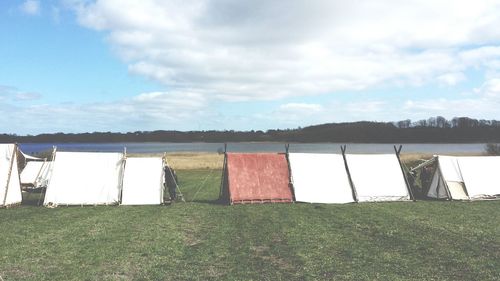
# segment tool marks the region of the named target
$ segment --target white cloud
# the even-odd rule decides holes
[[[484,83],[479,92],[479,94],[483,94],[486,98],[494,99],[498,99],[500,102],[500,78],[491,78]]]
[[[97,102],[85,104],[66,103],[60,104],[45,104],[37,103],[29,105],[20,106],[13,102],[5,101],[0,99],[0,114],[10,116],[13,121],[6,124],[2,130],[5,132],[26,133],[58,132],[110,131],[131,131],[142,130],[175,129],[182,130],[197,129],[200,120],[211,119],[214,113],[207,106],[206,98],[198,94],[191,93],[163,92],[142,93],[134,97],[110,102]]]
[[[445,85],[452,86],[453,86],[466,79],[466,76],[461,72],[456,72],[454,73],[448,73],[438,76],[437,79],[440,82]]]
[[[22,12],[28,15],[36,15],[40,14],[40,10],[41,10],[40,6],[40,2],[37,0],[27,0],[21,4],[20,9]]]
[[[323,106],[319,104],[301,103],[288,103],[279,106],[279,110],[284,111],[288,111],[301,114],[305,114],[323,111]]]
[[[33,92],[24,92],[14,87],[2,85],[0,85],[0,100],[11,102],[26,101],[30,101],[39,99],[43,96],[41,94]]]
[[[193,92],[229,101],[278,99],[288,97],[370,89],[382,85],[413,86],[435,83],[452,86],[464,80],[464,73],[468,68],[488,63],[494,58],[500,59],[496,44],[500,41],[500,1],[489,0],[480,2],[443,0],[415,1],[333,1],[329,0],[307,1],[228,1],[196,0],[174,1],[146,0],[142,1],[124,0],[72,1],[79,23],[91,29],[107,32],[110,43],[122,59],[128,63],[130,71],[162,83],[170,89]],[[490,59],[481,61],[486,56]]]

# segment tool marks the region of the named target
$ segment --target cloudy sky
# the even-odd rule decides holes
[[[297,127],[320,123],[363,120],[384,121],[425,118],[438,115],[449,118],[459,116],[500,120],[500,1],[438,0],[376,1],[298,0],[276,1],[264,0],[244,1],[222,0],[46,0],[0,1],[0,115],[4,117],[0,127],[0,133],[32,134],[55,132],[116,131],[226,129],[242,130]]]

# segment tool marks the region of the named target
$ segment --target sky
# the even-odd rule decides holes
[[[159,130],[257,130],[293,128],[330,122],[419,120],[434,116],[454,117],[465,116],[481,119],[500,119],[500,1],[422,0],[341,1],[337,0],[238,1],[230,0],[1,0],[0,5],[0,115],[4,117],[0,125],[0,132],[20,135],[61,132],[70,133],[104,131],[121,132]]]

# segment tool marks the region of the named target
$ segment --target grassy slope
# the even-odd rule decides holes
[[[335,205],[291,204],[224,206],[210,203],[218,197],[219,172],[207,170],[180,170],[179,175],[186,200],[197,202],[177,203],[172,206],[121,207],[64,207],[53,209],[26,206],[0,210],[0,275],[5,280],[104,280],[156,279],[167,280],[197,279],[258,280],[332,280],[405,280],[414,279],[437,280],[492,280],[500,276],[500,202],[475,202],[471,203],[447,202],[390,203]]]

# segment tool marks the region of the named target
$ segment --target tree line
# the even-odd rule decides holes
[[[60,133],[31,135],[0,134],[0,142],[37,143],[92,142],[222,142],[243,142],[248,141],[271,142],[332,142],[355,143],[449,143],[482,142],[496,143],[500,142],[500,121],[492,120],[480,120],[464,117],[458,117],[448,120],[443,117],[439,116],[417,121],[405,120],[394,122],[370,122],[366,121],[343,123],[330,123],[292,129],[275,129],[264,131],[259,130],[243,131],[226,130],[222,131],[213,130],[201,131],[185,131],[163,130],[127,132]]]

